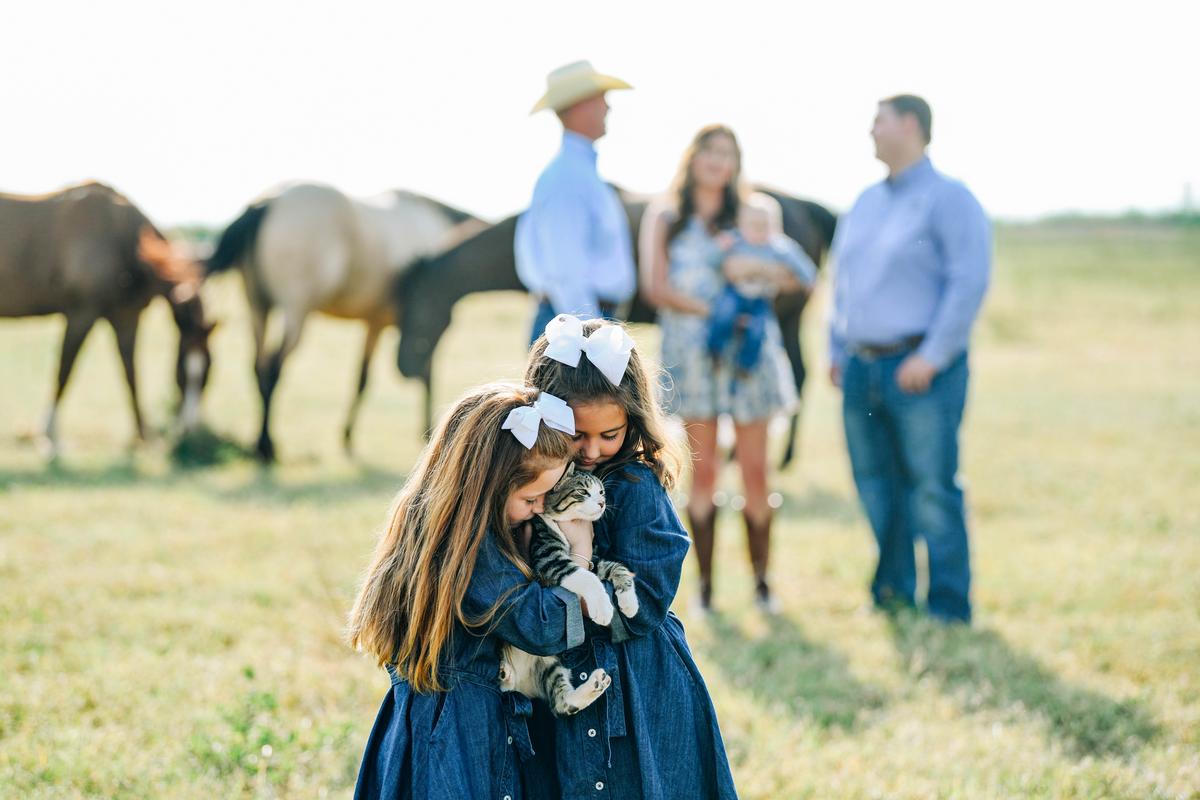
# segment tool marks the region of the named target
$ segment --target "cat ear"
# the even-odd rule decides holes
[[[575,473],[575,461],[569,462],[566,470],[564,473],[563,478],[571,476]]]

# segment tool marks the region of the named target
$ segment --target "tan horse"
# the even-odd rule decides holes
[[[137,438],[144,439],[145,429],[137,392],[134,355],[140,313],[156,295],[168,299],[180,334],[175,376],[182,396],[179,420],[185,431],[198,421],[200,396],[206,382],[211,361],[206,339],[214,326],[205,321],[199,291],[200,267],[175,255],[170,246],[140,210],[112,188],[92,181],[43,196],[0,195],[0,318],[64,314],[67,320],[55,394],[42,431],[52,456],[58,454],[57,414],[76,356],[97,319],[106,319],[114,330],[129,389]]]
[[[354,199],[331,187],[315,184],[296,184],[254,202],[222,233],[215,251],[205,264],[209,275],[234,267],[242,268],[255,342],[255,370],[263,406],[262,423],[257,449],[262,460],[273,461],[275,450],[269,428],[271,400],[285,360],[299,342],[306,318],[312,312],[365,321],[366,335],[357,387],[343,431],[343,444],[349,452],[354,424],[367,382],[369,363],[381,332],[396,321],[393,298],[408,267],[418,258],[440,252],[486,226],[478,218],[425,197],[404,191],[389,192],[372,199]],[[283,316],[283,331],[280,343],[268,352],[266,337],[268,314],[277,307]]]

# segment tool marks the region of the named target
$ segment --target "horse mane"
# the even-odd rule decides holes
[[[455,207],[433,198],[410,190],[396,189],[394,193],[396,197],[422,202],[440,212],[455,225],[470,221],[484,221],[478,217],[462,209]]]
[[[613,182],[608,182],[608,184],[617,194],[622,203],[626,205],[633,204],[647,204],[655,199],[656,193],[649,193],[633,191]]]
[[[139,261],[148,266],[157,278],[170,286],[169,295],[173,302],[186,300],[197,291],[203,276],[200,268],[195,261],[185,256],[148,221],[142,224],[138,231],[137,254]]]
[[[38,194],[24,194],[4,192],[0,192],[0,198],[30,202],[45,201],[69,195],[73,193],[80,194],[97,193],[107,195],[120,204],[133,205],[127,198],[111,186],[97,180],[89,179],[47,192]]]

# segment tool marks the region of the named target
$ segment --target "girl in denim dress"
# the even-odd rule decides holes
[[[574,451],[570,408],[532,388],[494,384],[468,393],[447,413],[397,497],[350,616],[349,641],[388,669],[392,686],[381,707],[365,748],[355,798],[415,798],[419,800],[516,800],[523,797],[519,763],[532,754],[527,723],[531,703],[521,695],[499,692],[499,654],[505,642],[540,656],[560,653],[583,642],[583,624],[578,597],[560,588],[545,589],[536,582],[520,553],[516,528],[542,510],[543,495],[560,479]]]
[[[690,542],[669,497],[682,458],[665,434],[663,416],[654,396],[651,373],[628,335],[620,325],[596,320],[582,323],[560,314],[533,346],[525,375],[527,383],[566,400],[575,413],[577,464],[604,479],[608,511],[596,524],[592,550],[584,539],[577,551],[585,561],[601,558],[622,562],[634,572],[640,609],[631,619],[616,612],[610,628],[587,623],[587,641],[562,655],[576,683],[599,666],[607,670],[614,681],[604,696],[572,717],[552,718],[541,703],[535,704],[534,757],[523,764],[530,797],[689,800],[737,797],[712,701],[689,648],[680,620],[670,611]]]

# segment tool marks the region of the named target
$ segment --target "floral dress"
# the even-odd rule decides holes
[[[796,393],[777,320],[772,316],[766,326],[766,336],[759,362],[747,373],[739,373],[735,368],[736,336],[732,339],[720,358],[714,360],[707,350],[708,321],[700,316],[664,309],[658,314],[662,337],[662,360],[666,375],[662,393],[667,410],[686,419],[710,419],[728,413],[736,423],[750,423],[792,411],[796,403]],[[673,290],[710,304],[714,303],[727,283],[721,271],[721,251],[703,221],[694,216],[669,245],[668,281]]]

